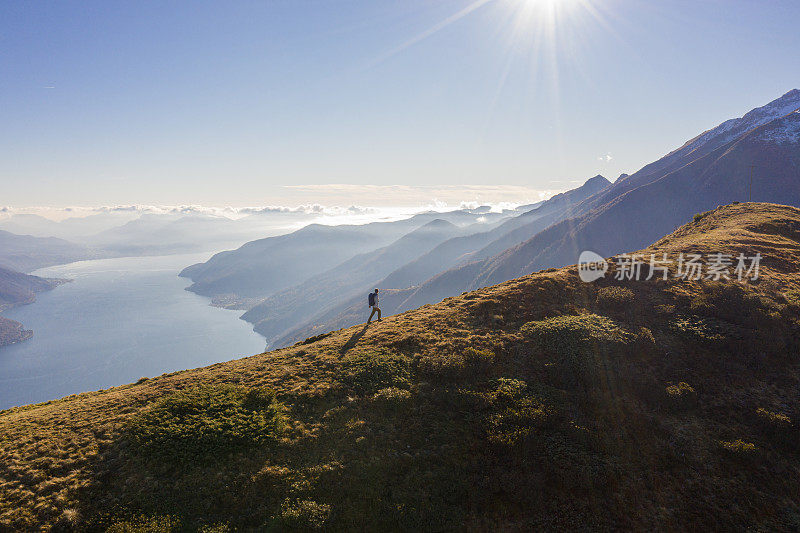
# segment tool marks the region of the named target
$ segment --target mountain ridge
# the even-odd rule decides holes
[[[498,283],[541,268],[556,267],[576,261],[581,250],[592,250],[605,255],[640,247],[672,229],[694,213],[735,201],[746,201],[748,197],[751,165],[760,170],[753,174],[764,176],[764,170],[771,170],[771,181],[755,180],[755,200],[800,205],[800,145],[788,141],[770,142],[758,140],[758,135],[786,122],[795,127],[800,114],[792,112],[780,116],[783,110],[800,104],[800,91],[789,91],[787,104],[782,98],[746,114],[748,127],[755,120],[762,123],[733,140],[705,147],[703,155],[685,164],[675,164],[675,158],[680,149],[651,164],[584,201],[573,210],[574,217],[554,224],[522,242],[476,264],[472,264],[441,273],[419,288],[400,305],[400,311],[428,303],[427,295],[439,296],[445,292],[456,293]],[[654,169],[678,167],[655,179]],[[696,153],[698,146],[693,144],[692,153]],[[644,185],[631,186],[642,180]],[[777,117],[765,122],[765,117]],[[770,112],[758,111],[767,108]]]

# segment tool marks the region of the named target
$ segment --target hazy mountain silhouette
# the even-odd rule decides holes
[[[458,225],[475,224],[479,218],[484,220],[489,228],[492,220],[500,220],[510,214],[476,212],[472,210],[460,210],[446,213],[429,212],[422,213],[405,220],[390,222],[377,222],[361,225],[346,225],[332,226],[312,224],[289,234],[252,241],[235,250],[218,253],[206,262],[188,267],[180,274],[194,281],[189,290],[207,296],[235,295],[241,298],[265,298],[333,268],[356,255],[372,251],[387,245],[408,233],[436,219],[442,219]]]
[[[607,191],[587,202],[583,209],[585,211],[598,207],[638,187],[654,182],[720,148],[729,145],[753,129],[780,118],[800,108],[800,90],[794,89],[777,99],[761,107],[752,110],[741,117],[728,120],[717,126],[700,134],[658,160],[645,166],[630,176],[623,175]]]
[[[423,282],[431,277],[460,263],[494,255],[494,249],[500,251],[525,240],[531,235],[569,214],[569,209],[609,186],[610,182],[603,177],[598,175],[588,180],[580,187],[557,195],[543,202],[539,202],[519,216],[511,218],[491,230],[450,239],[432,250],[391,273],[380,282],[380,287],[391,288],[406,288]]]
[[[132,256],[183,253],[216,249],[248,241],[257,235],[264,235],[265,231],[262,227],[220,216],[194,213],[190,215],[147,213],[136,219],[85,238],[86,242],[111,254]]]
[[[39,268],[97,257],[95,253],[85,246],[56,238],[46,238],[27,235],[17,235],[0,229],[0,265],[13,270],[24,272],[29,272]]]
[[[340,307],[342,303],[361,296],[360,300],[365,300],[365,288],[375,284],[389,271],[406,262],[411,257],[424,253],[448,238],[468,230],[441,219],[436,219],[407,234],[388,246],[356,256],[332,269],[268,298],[245,313],[242,318],[255,324],[255,330],[266,337],[269,342],[324,311]]]
[[[79,242],[88,236],[119,226],[139,217],[139,212],[125,210],[113,210],[80,217],[76,216],[67,218],[58,222],[39,215],[26,213],[14,214],[0,221],[0,229],[13,233],[43,237],[54,237]]]
[[[493,249],[504,249],[525,239],[556,221],[569,216],[571,208],[609,186],[611,182],[599,175],[588,180],[580,187],[557,195],[516,217],[509,219],[488,231],[452,238],[399,268],[373,285],[383,289],[381,297],[382,308],[394,310],[417,291],[416,287],[438,273],[459,262],[463,262],[475,257],[488,257]],[[265,301],[255,312],[245,313],[242,318],[256,324],[255,330],[265,335],[277,347],[305,337],[311,331],[336,329],[356,324],[363,320],[364,296],[365,288],[370,284],[362,284],[359,291],[349,298],[327,303],[317,308],[315,314],[298,316],[301,320],[295,323],[294,330],[286,330],[283,337],[274,337],[275,332],[263,324],[263,317],[269,302]],[[438,286],[439,292],[430,295],[433,302],[453,294],[450,287]]]

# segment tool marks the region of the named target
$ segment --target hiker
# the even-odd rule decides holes
[[[372,311],[368,319],[367,324],[370,323],[373,316],[377,311],[378,318],[377,322],[381,322],[381,311],[378,306],[379,300],[378,295],[378,291],[377,287],[373,293],[369,293],[368,298],[369,307],[371,307]]]

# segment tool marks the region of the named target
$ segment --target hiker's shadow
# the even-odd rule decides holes
[[[339,352],[341,356],[346,355],[348,351],[354,347],[357,343],[364,335],[368,329],[368,325],[364,324],[363,328],[355,332],[347,342],[340,348]]]

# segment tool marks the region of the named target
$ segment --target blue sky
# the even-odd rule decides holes
[[[434,200],[529,201],[539,191],[567,189],[599,172],[614,180],[620,172],[632,172],[706,129],[763,104],[800,85],[800,3],[792,1],[475,0],[276,0],[243,2],[2,2],[0,22],[0,204],[18,206],[149,204],[258,205],[307,203],[386,205]]]

